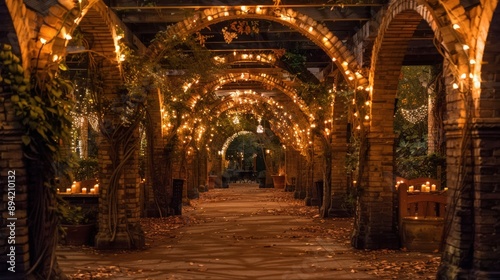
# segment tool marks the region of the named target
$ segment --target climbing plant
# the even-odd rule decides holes
[[[58,186],[56,176],[70,176],[70,168],[72,164],[72,158],[66,153],[66,148],[69,144],[72,121],[70,114],[73,104],[72,85],[61,76],[59,72],[49,74],[47,80],[40,80],[36,76],[25,72],[18,56],[14,54],[10,45],[0,44],[0,89],[3,94],[9,95],[15,111],[15,115],[22,126],[24,133],[21,137],[28,176],[27,181],[30,194],[28,217],[31,268],[29,273],[40,279],[56,279],[61,275],[57,265],[55,252],[58,240],[58,220],[56,192]]]

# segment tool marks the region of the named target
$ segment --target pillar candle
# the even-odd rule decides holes
[[[436,191],[436,186],[437,185],[433,184],[431,186],[431,191]]]
[[[66,191],[66,193],[71,193],[71,188],[67,188]]]
[[[99,184],[95,184],[94,187],[95,193],[97,193],[98,195],[99,191]]]
[[[414,190],[414,186],[409,186],[408,191],[409,192],[413,192]]]
[[[426,192],[426,186],[427,185],[423,184],[421,186],[421,192]]]
[[[87,188],[82,188],[82,193],[85,194],[87,193]]]
[[[90,194],[95,194],[95,189],[93,188],[90,189]]]

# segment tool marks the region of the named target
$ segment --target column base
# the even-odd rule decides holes
[[[353,213],[350,212],[344,209],[338,208],[334,208],[332,207],[328,209],[328,217],[336,217],[340,218],[353,217]]]
[[[359,249],[393,249],[395,250],[400,248],[400,241],[398,236],[394,232],[390,232],[373,234],[368,233],[362,234],[356,232],[351,239],[351,243],[354,248]]]
[[[297,191],[297,189],[294,193],[294,198],[297,199],[305,199],[306,195],[305,191]]]
[[[308,206],[319,206],[319,200],[320,199],[311,197],[307,197],[303,200],[305,201],[305,205]]]
[[[131,235],[125,232],[118,232],[115,237],[114,241],[110,241],[111,237],[108,233],[98,233],[95,239],[95,243],[96,249],[102,250],[117,249],[126,250],[135,249],[139,249],[145,246],[145,237],[142,231],[138,232],[132,230]]]

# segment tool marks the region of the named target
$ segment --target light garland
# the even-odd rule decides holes
[[[404,118],[409,122],[413,124],[423,121],[428,114],[428,108],[427,104],[425,104],[415,109],[410,109],[410,110],[402,108],[400,110],[401,113]]]

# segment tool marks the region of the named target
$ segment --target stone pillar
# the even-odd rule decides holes
[[[0,142],[0,187],[2,194],[0,209],[2,214],[2,221],[0,231],[0,247],[4,248],[0,257],[0,271],[10,279],[24,279],[30,267],[30,262],[28,228],[28,193],[27,180],[28,176],[25,163],[23,160],[23,145],[21,141],[21,137],[24,133],[22,126],[17,122],[12,104],[9,97],[5,97],[5,101],[0,106],[0,122],[3,126],[2,135]],[[15,272],[8,271],[10,267],[14,267]],[[9,205],[9,201],[13,201],[15,205]],[[9,227],[12,224],[15,228]]]
[[[441,264],[438,270],[438,279],[500,279],[500,240],[498,236],[500,225],[500,119],[499,109],[500,95],[500,81],[499,77],[500,69],[497,63],[482,63],[481,80],[481,90],[473,87],[472,81],[468,80],[470,90],[464,89],[465,93],[460,93],[450,87],[447,91],[447,105],[449,116],[446,124],[447,154],[447,184],[449,195],[445,228],[446,238],[443,251]],[[496,22],[492,22],[485,47],[490,50],[485,52],[484,61],[489,62],[497,60],[500,54],[498,44],[493,41],[498,41],[500,28],[500,13],[498,6],[495,14]],[[464,94],[468,102],[464,104]],[[448,81],[453,79],[450,74]]]
[[[306,196],[307,173],[307,162],[304,156],[302,155],[298,152],[298,151],[293,154],[293,159],[298,162],[297,163],[296,172],[297,175],[295,183],[295,191],[293,195],[295,199],[304,199]]]
[[[347,179],[347,171],[345,167],[345,163],[347,151],[347,144],[340,139],[337,143],[335,140],[332,149],[332,179],[331,186],[332,190],[331,197],[331,204],[327,214],[331,217],[342,217],[350,214],[345,211],[347,210],[344,205],[344,198],[347,193],[348,184]]]
[[[393,214],[393,194],[392,190],[393,174],[393,152],[394,136],[389,134],[380,134],[370,133],[367,140],[369,147],[366,157],[364,160],[366,165],[364,169],[362,181],[360,180],[362,191],[359,198],[356,213],[354,234],[352,240],[352,245],[356,248],[373,249],[390,248],[395,249],[399,248],[399,240],[393,227],[395,218]]]
[[[349,137],[347,129],[348,126],[347,119],[345,110],[346,104],[344,97],[336,97],[334,105],[333,129],[332,142],[332,162],[331,166],[332,170],[331,193],[331,203],[327,213],[331,217],[336,217],[349,215],[352,213],[347,213],[344,205],[344,198],[347,192],[348,188],[347,176],[346,161]]]
[[[130,146],[124,146],[124,143],[115,143],[112,148],[110,141],[102,136],[100,136],[98,158],[100,167],[99,190],[99,231],[96,237],[96,248],[101,249],[126,249],[139,248],[143,247],[145,242],[143,233],[139,223],[140,213],[140,182],[138,158],[138,128],[133,133],[134,143],[128,143],[135,147],[132,156],[123,164],[125,164],[117,179],[117,183],[114,188],[112,184],[113,174],[118,165],[123,162],[124,153]],[[116,233],[112,226],[116,225]],[[113,212],[110,216],[109,211]]]

